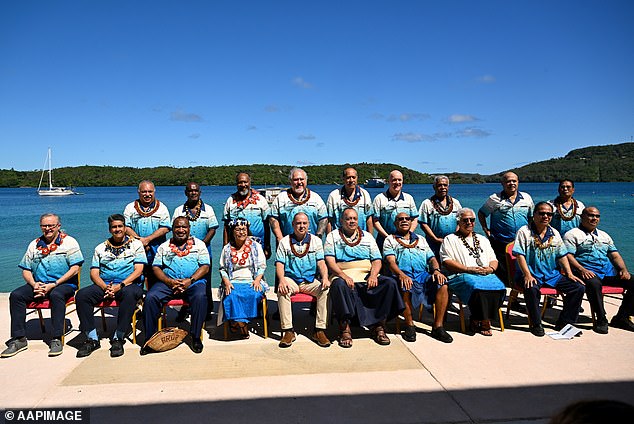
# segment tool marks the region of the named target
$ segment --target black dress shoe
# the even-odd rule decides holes
[[[543,337],[545,334],[544,328],[540,325],[538,326],[531,327],[531,329],[530,330],[532,334],[538,337]]]
[[[432,329],[431,334],[432,337],[444,343],[451,343],[453,340],[452,336],[446,332],[446,331],[443,327],[440,327]]]
[[[629,331],[634,331],[634,323],[633,325],[629,318],[628,318],[616,316],[614,317],[613,317],[610,323],[611,328],[612,327],[617,328]]]
[[[77,352],[76,357],[80,358],[89,356],[92,352],[100,348],[100,344],[99,340],[87,339]]]
[[[204,345],[203,345],[202,341],[198,338],[193,338],[191,348],[194,353],[201,353],[203,350]]]
[[[112,339],[114,340],[111,340],[110,356],[114,358],[115,357],[119,357],[123,355],[124,353],[123,343],[122,341],[117,339]]]

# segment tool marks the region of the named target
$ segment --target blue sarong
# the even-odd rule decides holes
[[[463,303],[467,305],[474,290],[505,290],[505,286],[495,274],[483,275],[460,273],[450,277],[447,282],[449,289],[453,291]]]
[[[258,316],[258,307],[264,295],[264,291],[257,291],[252,287],[250,282],[240,281],[232,281],[233,289],[230,294],[225,296],[222,300],[224,315],[224,320],[231,320],[241,322],[249,322],[249,318],[254,318]],[[263,285],[263,290],[267,289]]]

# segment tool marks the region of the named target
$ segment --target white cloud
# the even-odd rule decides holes
[[[425,113],[406,113],[386,115],[379,113],[374,113],[370,115],[370,119],[379,120],[385,120],[389,122],[401,122],[420,121],[424,121],[430,119],[430,115]]]
[[[264,111],[270,113],[278,112],[279,110],[279,108],[275,105],[272,104],[270,105],[265,106]]]
[[[257,127],[253,125],[248,125],[250,126],[247,126],[246,130],[249,131],[256,131],[257,129]]]
[[[460,114],[451,114],[446,120],[450,123],[461,123],[478,121],[480,120],[476,117],[472,115]]]
[[[491,134],[490,132],[479,128],[474,127],[470,127],[459,131],[455,132],[455,136],[458,137],[469,137],[484,138],[490,136]]]
[[[434,141],[438,139],[433,136],[420,133],[407,132],[409,133],[398,133],[394,134],[392,138],[393,140],[411,142],[409,143],[418,142],[429,142]]]
[[[486,84],[490,84],[496,82],[496,78],[493,76],[489,74],[485,74],[476,78],[476,81],[480,83]]]
[[[197,133],[196,133],[189,135],[188,138],[195,139],[196,139],[200,138],[201,134]]]
[[[304,80],[303,77],[299,76],[292,79],[292,84],[301,88],[308,89],[313,88],[312,84]]]
[[[311,161],[307,160],[300,160],[296,162],[299,165],[314,165],[315,163]]]
[[[296,138],[299,140],[309,140],[307,141],[315,140],[316,138],[314,135],[310,134],[301,134]]]
[[[204,120],[200,115],[192,113],[188,113],[181,111],[176,111],[171,113],[170,119],[173,121],[190,122],[203,122]]]

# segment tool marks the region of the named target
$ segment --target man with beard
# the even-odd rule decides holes
[[[241,172],[236,175],[236,192],[231,195],[225,203],[223,216],[224,226],[223,245],[228,244],[228,238],[227,227],[228,223],[237,218],[243,218],[249,221],[249,226],[252,236],[258,240],[263,248],[266,258],[269,258],[271,254],[270,241],[270,230],[269,221],[270,209],[268,203],[264,197],[251,187],[251,176],[245,172]]]
[[[148,288],[154,283],[155,279],[154,274],[151,269],[151,264],[157,251],[159,245],[166,241],[166,235],[171,229],[171,224],[169,212],[166,206],[155,197],[155,186],[151,181],[145,180],[138,185],[138,199],[128,204],[125,208],[123,214],[126,220],[126,232],[129,236],[141,240],[146,252],[148,265],[144,269],[144,275],[147,280]]]
[[[202,353],[203,345],[200,339],[203,324],[206,316],[207,300],[205,285],[207,276],[209,272],[209,255],[206,245],[201,240],[190,236],[190,223],[186,217],[179,217],[174,220],[173,227],[173,237],[159,246],[153,264],[153,270],[158,281],[151,287],[145,298],[143,310],[146,340],[150,338],[157,332],[157,322],[163,305],[173,298],[183,298],[189,303],[191,311],[191,319],[190,332],[192,344],[191,348],[196,353]]]

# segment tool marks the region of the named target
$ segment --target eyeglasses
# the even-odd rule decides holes
[[[409,221],[410,219],[410,217],[396,217],[395,220],[396,222]]]
[[[541,211],[536,213],[541,216],[546,216],[551,217],[555,214],[552,212]]]
[[[234,231],[237,232],[247,232],[248,230],[249,229],[245,226],[238,226],[240,227],[235,227]]]
[[[58,226],[60,224],[40,224],[40,227],[44,229],[54,228]]]
[[[464,218],[459,221],[466,224],[469,223],[475,223],[475,218]]]
[[[590,218],[595,218],[599,219],[600,218],[600,214],[589,214],[589,213],[585,215],[589,217]]]

